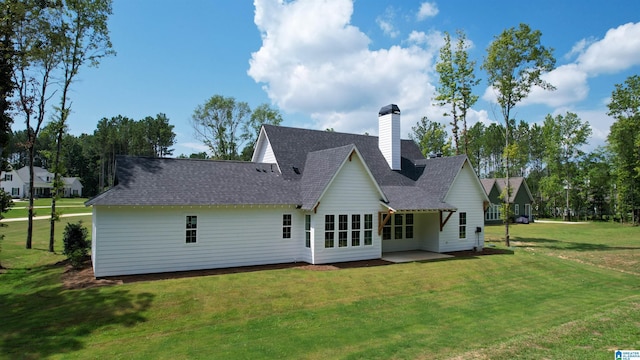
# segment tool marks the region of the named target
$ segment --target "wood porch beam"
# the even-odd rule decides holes
[[[394,212],[393,211],[389,209],[387,213],[383,219],[382,216],[383,212],[379,212],[379,218],[378,235],[381,235],[382,231],[382,230],[387,223],[388,223],[391,218],[391,216]]]
[[[455,211],[446,211],[449,213],[443,222],[443,211],[441,210],[439,211],[440,217],[440,231],[443,231],[443,229],[446,224]]]

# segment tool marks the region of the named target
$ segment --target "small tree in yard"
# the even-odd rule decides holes
[[[77,223],[68,223],[65,228],[63,237],[64,247],[63,255],[65,254],[74,268],[81,268],[85,257],[88,253],[89,247],[90,245],[87,239],[88,235],[88,230],[82,225],[82,221]]]

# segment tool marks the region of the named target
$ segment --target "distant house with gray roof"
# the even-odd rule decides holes
[[[14,198],[24,198],[29,197],[29,186],[30,174],[28,165],[16,170],[10,168],[0,174],[0,183],[4,191],[9,194]],[[34,166],[34,195],[37,197],[51,197],[53,188],[54,174],[41,167]],[[75,177],[62,177],[63,185],[61,197],[81,197],[83,186],[79,178]]]
[[[414,141],[400,139],[400,109],[394,104],[382,108],[379,113],[379,137],[266,125],[261,129],[251,162],[123,157],[117,159],[116,186],[86,202],[93,207],[92,257],[96,277],[118,275],[191,270],[295,262],[321,264],[382,258],[383,253],[413,250],[440,252],[480,249],[484,246],[484,209],[490,203],[468,159],[464,156],[425,159]]]
[[[533,221],[531,207],[534,200],[524,177],[509,177],[509,186],[511,189],[509,200],[509,204],[511,216],[510,222],[521,216],[525,216]],[[504,222],[501,215],[501,208],[504,202],[501,196],[507,186],[506,178],[489,178],[480,180],[491,203],[485,214],[485,224],[499,224]]]

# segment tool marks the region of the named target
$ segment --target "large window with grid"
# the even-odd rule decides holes
[[[190,216],[186,216],[186,235],[185,242],[188,243],[196,243],[197,241],[197,216],[189,215]]]
[[[500,215],[501,210],[501,206],[497,204],[491,204],[487,210],[485,216],[485,220],[491,221],[500,220],[501,216]]]
[[[393,214],[382,228],[382,240],[389,240],[414,239],[414,214],[410,213],[406,214]],[[380,216],[381,221],[388,215],[381,213]]]
[[[341,214],[337,215],[325,215],[325,248],[331,248],[336,247],[341,248],[345,248],[365,246],[373,244],[373,214]],[[337,236],[337,245],[335,241]]]

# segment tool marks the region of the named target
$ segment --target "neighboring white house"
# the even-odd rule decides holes
[[[20,169],[16,170],[11,169],[7,171],[3,171],[0,175],[1,180],[0,184],[3,190],[14,198],[24,198],[29,196],[29,182],[30,176],[29,171],[29,167],[25,166]],[[38,197],[50,197],[53,186],[53,182],[54,174],[40,167],[34,167],[34,194]],[[81,197],[83,187],[78,177],[62,177],[64,184],[63,197]]]
[[[382,107],[379,113],[380,137],[264,125],[261,130],[251,162],[121,157],[117,159],[116,186],[85,203],[93,207],[92,256],[95,277],[296,262],[319,264],[382,258],[382,253],[411,250],[445,252],[480,249],[484,246],[484,211],[489,201],[466,155],[426,159],[412,140],[400,140],[400,111],[396,105]]]

